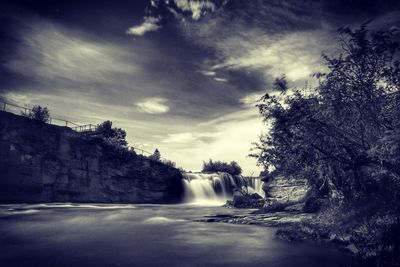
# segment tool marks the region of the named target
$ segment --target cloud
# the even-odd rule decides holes
[[[159,143],[158,147],[162,153],[165,152],[171,160],[175,161],[179,164],[184,163],[183,167],[193,171],[200,170],[202,161],[210,158],[215,160],[230,161],[234,160],[238,162],[244,170],[245,174],[249,174],[254,171],[257,173],[262,169],[256,166],[256,160],[247,156],[250,152],[253,142],[258,141],[258,137],[263,128],[262,120],[258,113],[257,108],[249,106],[213,119],[194,125],[187,131],[175,133],[164,136],[159,136]]]
[[[20,42],[20,45],[16,46],[13,57],[4,64],[6,68],[25,77],[28,77],[44,86],[44,83],[48,84],[53,87],[68,83],[70,88],[72,84],[83,86],[83,84],[91,86],[95,83],[100,83],[110,85],[114,75],[131,75],[141,73],[141,67],[131,63],[135,61],[130,54],[125,52],[119,45],[102,42],[95,42],[83,36],[81,36],[62,27],[57,27],[49,23],[39,23],[31,31],[25,32]],[[34,86],[31,82],[30,87]]]
[[[199,20],[201,16],[206,14],[208,12],[213,12],[215,9],[215,4],[209,1],[197,1],[191,0],[193,1],[187,0],[176,0],[174,1],[176,5],[181,11],[185,11],[190,12],[193,20]]]
[[[257,92],[244,96],[243,98],[239,99],[239,102],[249,107],[253,107],[260,101],[262,97],[265,93],[266,92]]]
[[[37,104],[48,106],[54,116],[63,116],[77,123],[97,123],[109,119],[127,131],[128,142],[144,144],[144,150],[153,151],[158,146],[163,157],[176,161],[178,165],[194,170],[201,168],[201,161],[210,158],[228,161],[235,160],[247,171],[255,170],[255,160],[247,158],[252,142],[256,141],[262,129],[262,119],[254,106],[263,88],[269,88],[274,77],[285,73],[289,79],[299,83],[320,66],[319,57],[322,50],[330,50],[329,34],[333,35],[335,26],[324,20],[324,11],[318,8],[320,1],[304,1],[256,0],[248,1],[154,0],[149,2],[144,14],[140,7],[133,12],[126,8],[126,16],[113,16],[113,12],[107,12],[107,18],[115,18],[120,24],[105,23],[104,17],[96,15],[88,24],[83,15],[87,10],[76,10],[83,21],[68,21],[68,17],[78,18],[77,13],[72,16],[63,16],[51,22],[48,17],[18,15],[18,22],[11,25],[23,25],[23,31],[14,26],[8,30],[11,39],[10,52],[3,53],[1,66],[14,74],[12,86],[0,84],[0,90],[14,93],[5,95],[20,104],[31,106]],[[144,22],[127,29],[127,34],[142,36],[149,32],[158,30],[162,27],[166,34],[156,35],[157,39],[142,38],[137,42],[128,42],[115,31],[136,16]],[[149,116],[149,114],[166,114],[167,116]],[[398,16],[394,13],[391,20],[397,20]],[[99,38],[98,34],[107,32]]]
[[[220,82],[227,82],[228,80],[224,78],[215,77],[214,80]]]
[[[162,26],[157,24],[161,21],[161,18],[159,17],[147,16],[149,17],[144,17],[144,20],[142,24],[130,28],[125,32],[129,35],[132,35],[143,36],[145,33],[153,31],[156,31],[161,28],[161,27]]]
[[[185,133],[169,134],[167,138],[166,138],[161,142],[166,143],[186,143],[193,142],[196,138],[192,132],[183,132]]]
[[[163,98],[157,97],[151,97],[153,98],[148,98],[144,99],[136,104],[136,105],[141,112],[152,114],[158,114],[167,113],[170,109],[168,105],[166,104],[168,100]]]
[[[216,72],[215,71],[211,71],[203,70],[205,71],[201,71],[199,72],[206,76],[215,76],[216,74]]]
[[[207,65],[203,68],[225,74],[228,71],[235,71],[250,74],[248,73],[262,74],[265,85],[274,78],[285,74],[289,81],[299,84],[310,78],[310,74],[321,70],[321,52],[329,52],[332,47],[333,42],[332,38],[334,31],[324,24],[316,12],[309,11],[321,4],[290,1],[283,4],[277,0],[266,1],[256,0],[250,2],[232,1],[216,10],[204,20],[196,21],[178,21],[182,35],[194,44],[213,52],[214,57],[204,61]],[[238,82],[229,78],[230,82]],[[258,90],[261,88],[254,88],[251,90]]]
[[[166,138],[161,141],[164,143],[168,143],[183,144],[190,145],[196,142],[210,143],[218,134],[217,133],[207,132],[183,132],[179,133],[175,133],[169,134]]]
[[[277,77],[285,74],[288,79],[292,81],[304,80],[309,78],[312,73],[321,70],[321,52],[325,49],[329,48],[328,36],[319,31],[306,31],[304,32],[297,32],[286,34],[279,36],[261,35],[258,33],[248,34],[246,43],[241,37],[231,38],[225,41],[218,47],[226,56],[221,62],[213,66],[213,69],[242,69],[255,70],[264,72],[266,77]],[[235,51],[229,54],[226,52],[232,50],[232,46],[238,47]]]

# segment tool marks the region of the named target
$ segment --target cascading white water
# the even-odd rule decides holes
[[[262,189],[264,182],[259,178],[244,178],[248,180],[247,185],[248,183],[248,189],[249,193],[256,193],[265,198],[265,193],[263,189]]]
[[[223,173],[214,173],[210,174],[200,173],[184,173],[184,194],[185,202],[193,203],[198,204],[223,204],[232,197],[233,187],[237,186],[236,185],[234,180],[229,174]]]
[[[184,190],[184,202],[203,205],[221,205],[232,198],[234,190],[241,189],[250,193],[257,193],[264,197],[264,193],[262,189],[262,183],[260,179],[248,178],[244,178],[241,176],[233,176],[229,174],[220,172],[222,173],[183,173],[184,178],[183,182]]]

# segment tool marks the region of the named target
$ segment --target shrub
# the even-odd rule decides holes
[[[102,138],[105,142],[107,144],[117,149],[121,149],[126,150],[127,143],[126,138],[126,131],[120,128],[112,127],[112,122],[108,120],[109,121],[105,121],[97,126],[95,133],[95,135]]]
[[[50,118],[50,114],[48,108],[46,107],[41,107],[40,105],[36,105],[26,114],[22,114],[25,116],[29,118],[33,119],[46,123],[48,123]]]
[[[238,163],[234,161],[232,161],[229,163],[224,162],[220,161],[212,161],[211,159],[207,162],[203,162],[203,165],[202,172],[224,172],[228,173],[232,175],[240,175],[242,172],[242,170]]]
[[[170,167],[176,168],[176,163],[172,161],[168,160],[162,160],[162,163]]]
[[[156,148],[154,152],[149,158],[154,159],[152,160],[160,161],[161,155],[158,149]]]
[[[372,266],[399,266],[400,262],[400,242],[399,238],[400,232],[400,217],[391,215],[376,215],[367,220],[366,220],[353,230],[351,242],[352,241],[358,249],[358,255],[362,260],[363,265]]]

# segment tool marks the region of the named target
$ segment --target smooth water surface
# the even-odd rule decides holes
[[[332,246],[297,242],[291,243],[279,240],[274,237],[276,229],[250,225],[238,225],[219,223],[196,222],[195,220],[207,215],[239,213],[250,212],[245,210],[235,210],[218,207],[205,207],[190,205],[106,205],[84,204],[52,204],[30,205],[21,204],[17,205],[0,205],[0,267],[14,266],[18,267],[31,266],[45,267],[50,266],[97,266],[241,266],[262,266],[267,267],[312,266],[344,266],[350,260],[349,256],[340,252]]]

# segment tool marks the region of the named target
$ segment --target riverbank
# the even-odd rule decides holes
[[[275,236],[279,239],[298,244],[298,243],[309,242],[322,245],[329,244],[334,246],[340,251],[353,256],[358,260],[350,266],[354,267],[359,266],[399,266],[400,261],[398,252],[398,237],[400,234],[400,226],[398,216],[392,213],[377,213],[372,210],[371,206],[353,208],[337,205],[333,205],[324,209],[317,213],[308,213],[283,211],[277,212],[263,212],[262,210],[254,209],[245,214],[224,215],[224,213],[211,216],[204,216],[201,220],[205,222],[215,222],[233,224],[255,225],[263,227],[273,227],[277,229]],[[367,215],[367,209],[371,214]]]

